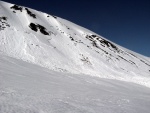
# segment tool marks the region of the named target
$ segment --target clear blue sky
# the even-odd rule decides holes
[[[4,1],[28,7],[45,12],[49,14],[52,14],[68,20],[80,25],[91,30],[108,39],[122,46],[139,53],[150,57],[150,0],[2,0]]]

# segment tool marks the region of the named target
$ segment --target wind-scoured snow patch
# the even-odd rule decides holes
[[[7,23],[7,17],[3,16],[1,17],[0,18],[0,31],[5,29],[6,28],[11,26]]]
[[[49,35],[49,34],[46,30],[46,28],[41,25],[32,23],[30,23],[29,27],[33,30],[37,32],[39,29],[41,33],[45,35]]]
[[[28,13],[31,17],[36,18],[36,15],[31,12],[28,8],[25,8],[26,12],[27,10],[27,15]]]
[[[11,6],[13,7],[9,7],[14,10],[18,10],[22,12],[23,8],[23,7],[16,5]]]

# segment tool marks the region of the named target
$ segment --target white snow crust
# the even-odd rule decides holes
[[[91,31],[79,26],[64,19],[28,8],[0,1],[0,16],[1,14],[0,21],[1,26],[0,33],[0,51],[12,57],[35,64],[42,66],[55,71],[76,74],[84,74],[104,78],[120,80],[137,83],[145,86],[150,87],[150,62],[143,56],[131,51],[124,48],[118,45]],[[31,29],[31,23],[36,26],[37,31]],[[43,34],[42,30],[39,26],[44,27],[44,32],[48,33],[48,35]],[[27,10],[30,11],[31,14],[28,13]]]
[[[150,109],[150,89],[146,87],[139,85],[133,83],[120,81],[116,80],[104,79],[97,77],[93,77],[81,74],[78,75],[53,71],[46,68],[42,68],[34,64],[29,63],[10,57],[6,56],[2,54],[0,57],[0,113],[149,113]]]
[[[28,8],[0,1],[0,113],[149,113],[150,111],[150,59],[144,56],[124,48],[89,30],[64,19]]]

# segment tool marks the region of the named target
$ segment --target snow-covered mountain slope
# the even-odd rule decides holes
[[[91,31],[77,25],[61,18],[51,15],[37,11],[32,9],[0,1],[0,51],[12,57],[23,60],[28,62],[42,66],[55,71],[71,73],[78,74],[84,74],[104,78],[114,79],[132,82],[144,85],[150,87],[150,62],[143,56],[133,52],[118,45]]]
[[[0,56],[0,113],[149,113],[150,109],[150,90],[149,88],[132,83],[125,82],[114,80],[98,78],[85,75],[79,75],[69,74],[54,71],[29,63],[13,58],[6,56],[2,53]]]
[[[150,61],[150,57],[148,57],[148,61]]]

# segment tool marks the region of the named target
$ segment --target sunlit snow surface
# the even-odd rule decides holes
[[[136,53],[126,49],[116,44],[93,32],[75,24],[68,21],[55,16],[44,13],[28,8],[0,1],[0,51],[7,54],[9,56],[29,62],[38,65],[42,66],[54,71],[61,72],[76,74],[84,74],[97,77],[113,79],[131,82],[140,84],[145,86],[150,87],[150,61],[145,57]]]
[[[58,72],[54,72],[47,69],[12,58],[4,56],[5,55],[0,55],[0,113],[149,113],[150,109],[150,89],[143,86],[138,85],[131,83],[124,82],[113,80],[103,79],[92,77],[86,75],[82,75],[64,74]]]
[[[150,60],[146,57],[124,48],[114,43],[95,33],[61,18],[17,5],[7,3],[0,1],[0,113],[150,113],[150,89],[146,87],[150,87]]]

